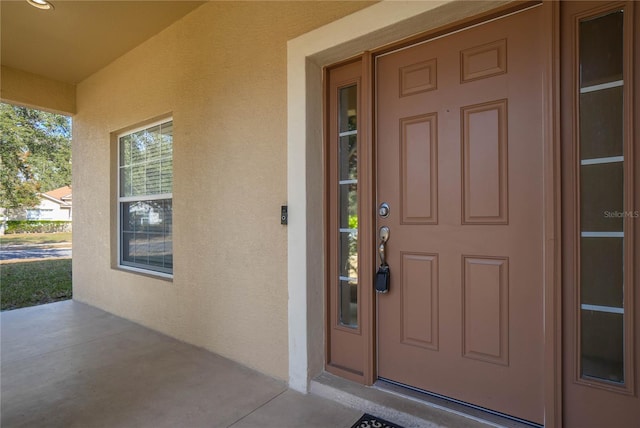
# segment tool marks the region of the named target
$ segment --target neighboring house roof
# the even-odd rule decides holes
[[[71,206],[72,202],[72,190],[70,186],[65,186],[60,188],[52,190],[48,192],[42,193],[41,196],[45,197],[54,201],[58,203],[63,206]]]

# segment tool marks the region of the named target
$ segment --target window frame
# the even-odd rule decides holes
[[[574,193],[573,208],[574,212],[571,227],[575,234],[572,244],[572,251],[575,258],[571,267],[575,286],[573,290],[573,336],[573,380],[574,384],[626,395],[634,395],[637,387],[634,374],[636,369],[634,344],[635,330],[634,320],[637,312],[633,283],[635,277],[634,220],[634,185],[633,178],[636,174],[634,166],[634,145],[633,132],[630,127],[634,118],[632,88],[634,76],[632,69],[633,59],[633,41],[631,35],[633,27],[634,11],[632,3],[622,2],[608,2],[573,15],[571,34],[573,46],[572,57],[572,115],[574,135],[572,137],[572,189]],[[623,299],[621,308],[622,312],[622,365],[623,381],[615,381],[584,373],[584,364],[582,360],[583,310],[591,310],[583,307],[581,268],[583,247],[581,240],[582,234],[590,232],[582,229],[583,223],[581,217],[583,197],[580,192],[583,176],[581,161],[590,159],[581,159],[581,136],[580,119],[583,112],[580,102],[582,85],[580,48],[581,38],[580,27],[581,23],[605,17],[617,12],[622,12],[622,76],[620,80],[622,89],[622,166],[623,170],[622,201],[622,230],[614,231],[622,234],[622,291]],[[607,156],[612,159],[618,156]],[[586,85],[595,87],[600,85]]]
[[[173,180],[174,176],[173,161],[173,131],[171,144],[172,152],[171,158],[172,160],[171,172],[172,176],[172,191],[169,193],[149,194],[134,196],[121,196],[121,139],[126,136],[161,125],[171,123],[174,127],[174,121],[173,116],[169,116],[126,129],[115,134],[116,144],[116,193],[115,197],[116,209],[116,239],[117,245],[116,258],[116,265],[118,269],[166,279],[173,279],[174,267],[172,266],[170,270],[158,270],[149,264],[148,267],[136,266],[123,263],[122,239],[123,231],[122,217],[123,213],[123,203],[156,200],[170,200],[173,209]],[[173,213],[172,215],[172,228],[173,226]]]

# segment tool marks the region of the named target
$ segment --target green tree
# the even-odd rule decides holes
[[[71,117],[0,103],[0,207],[11,209],[25,208],[37,205],[39,201],[37,193],[50,191],[56,188],[71,184]]]

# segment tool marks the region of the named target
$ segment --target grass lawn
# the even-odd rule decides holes
[[[45,244],[63,243],[67,242],[71,243],[72,236],[72,232],[62,232],[58,233],[39,233],[17,234],[0,235],[0,246],[13,245],[22,245]]]
[[[72,298],[72,280],[71,259],[61,259],[57,260],[50,260],[14,263],[7,263],[0,265],[0,290],[1,310],[6,310],[38,305]]]

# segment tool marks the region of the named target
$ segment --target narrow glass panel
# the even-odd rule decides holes
[[[173,134],[172,136],[173,128],[173,122],[168,122],[161,125],[161,151],[164,158],[172,156],[173,144]]]
[[[172,193],[173,175],[172,158],[163,158],[161,165],[161,189],[160,193]]]
[[[123,261],[130,262],[135,262],[134,249],[135,251],[135,234],[130,232],[125,232],[123,231],[121,239],[122,255]]]
[[[120,165],[130,165],[131,161],[131,138],[130,134],[120,138]]]
[[[358,93],[356,84],[339,90],[338,97],[338,181],[338,197],[339,229],[339,285],[339,322],[343,325],[348,327],[357,328],[358,319],[357,306],[358,244],[357,240],[358,218],[357,181],[358,176],[357,163],[357,109]]]
[[[581,21],[579,37],[580,87],[579,119],[580,127],[579,153],[581,162],[595,159],[592,163],[579,165],[580,179],[580,232],[615,232],[620,237],[611,237],[604,234],[591,234],[580,239],[580,326],[581,376],[620,383],[624,383],[624,286],[623,267],[624,253],[624,173],[625,169],[623,128],[625,83],[623,79],[624,60],[623,55],[623,11],[614,11],[610,13]]]
[[[120,167],[120,196],[131,196],[132,174],[132,168],[129,166],[125,167]]]
[[[355,328],[357,328],[358,322],[357,299],[357,283],[352,281],[340,280],[340,323],[344,326]]]
[[[623,218],[615,214],[623,212],[623,162],[615,162],[606,164],[584,165],[580,167],[581,175],[581,225],[582,231],[623,231]]]
[[[357,179],[357,135],[347,135],[339,138],[340,145],[339,150],[339,165],[340,169],[339,178],[341,180],[350,180]]]
[[[616,11],[609,14],[591,19],[580,21],[580,56],[581,84],[582,88],[599,84],[606,83],[623,79],[623,11]]]
[[[146,140],[146,161],[149,162],[159,161],[161,157],[161,142],[160,125],[147,129]]]
[[[623,156],[623,87],[606,89],[580,94],[580,125],[581,147],[581,159],[587,159]]]
[[[340,277],[347,278],[357,279],[358,275],[357,267],[358,263],[357,244],[357,232],[340,232],[340,254],[339,258],[340,262]]]
[[[161,133],[164,135],[172,136],[173,126],[173,122],[171,121],[159,125],[161,126]]]
[[[339,90],[339,131],[340,133],[357,130],[357,86],[353,85]]]
[[[172,236],[172,200],[164,200],[163,215],[164,237],[163,264],[165,268],[172,270],[173,266],[173,259]]]
[[[357,184],[339,184],[340,196],[340,228],[357,229],[358,225],[357,210]]]
[[[134,247],[134,256],[137,263],[141,263],[145,265],[149,265],[149,254],[150,238],[148,233],[141,233],[136,234],[135,238]]]
[[[619,308],[623,308],[623,238],[581,238],[582,261],[581,266],[581,289],[582,303],[587,304]]]
[[[148,195],[159,194],[161,191],[161,166],[160,162],[153,162],[147,164],[146,171],[146,194]]]
[[[164,243],[165,239],[164,235],[162,231],[162,226],[160,223],[160,231],[158,231],[157,223],[149,233],[148,262],[150,266],[155,266],[160,267],[164,266]]]
[[[130,135],[131,139],[131,162],[134,164],[141,163],[146,160],[146,156],[145,131],[141,131]]]
[[[135,164],[132,168],[132,182],[131,191],[130,195],[125,196],[133,196],[142,195],[146,194],[146,169],[144,163]]]
[[[582,365],[582,372],[583,376],[593,377],[613,382],[624,382],[624,370],[623,357],[624,351],[623,328],[623,315],[596,311],[583,310],[581,323],[582,327],[581,343]]]

